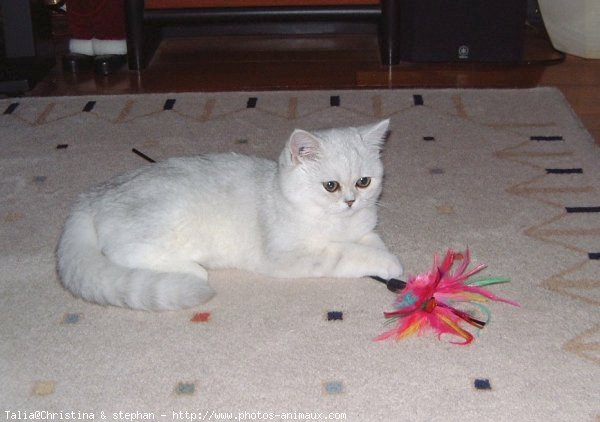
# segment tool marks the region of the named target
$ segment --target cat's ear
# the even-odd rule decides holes
[[[359,127],[358,129],[364,142],[369,145],[373,146],[379,149],[381,149],[387,137],[390,123],[389,119],[387,119],[371,125]]]
[[[296,129],[290,137],[288,145],[292,163],[299,164],[304,161],[311,160],[316,160],[318,157],[320,141],[312,134],[303,130]]]

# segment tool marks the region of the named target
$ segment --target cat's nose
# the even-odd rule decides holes
[[[352,207],[352,206],[355,201],[356,200],[346,200],[348,201],[344,201],[347,203],[348,207]]]

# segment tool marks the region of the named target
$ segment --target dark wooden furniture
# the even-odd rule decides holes
[[[125,0],[127,27],[128,62],[130,70],[140,71],[146,67],[153,53],[153,48],[148,38],[148,26],[160,26],[186,24],[253,22],[291,22],[336,20],[341,21],[370,21],[379,23],[379,41],[382,63],[386,65],[397,64],[399,60],[399,41],[395,23],[399,18],[399,0],[244,0]]]
[[[46,75],[54,63],[54,50],[51,37],[51,27],[49,10],[39,2],[31,0],[0,0],[1,31],[0,50],[0,93],[15,95],[28,91],[40,80]]]

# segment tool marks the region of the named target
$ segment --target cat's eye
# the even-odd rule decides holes
[[[339,183],[336,181],[328,181],[323,183],[323,187],[329,192],[333,192],[337,191],[340,187]]]
[[[361,188],[365,188],[369,186],[371,182],[371,178],[369,177],[361,177],[356,183],[356,187]]]

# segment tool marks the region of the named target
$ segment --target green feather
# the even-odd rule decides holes
[[[472,285],[480,287],[496,284],[505,283],[510,282],[510,278],[506,277],[489,277],[484,279],[478,278],[472,280],[468,280],[465,284]]]

